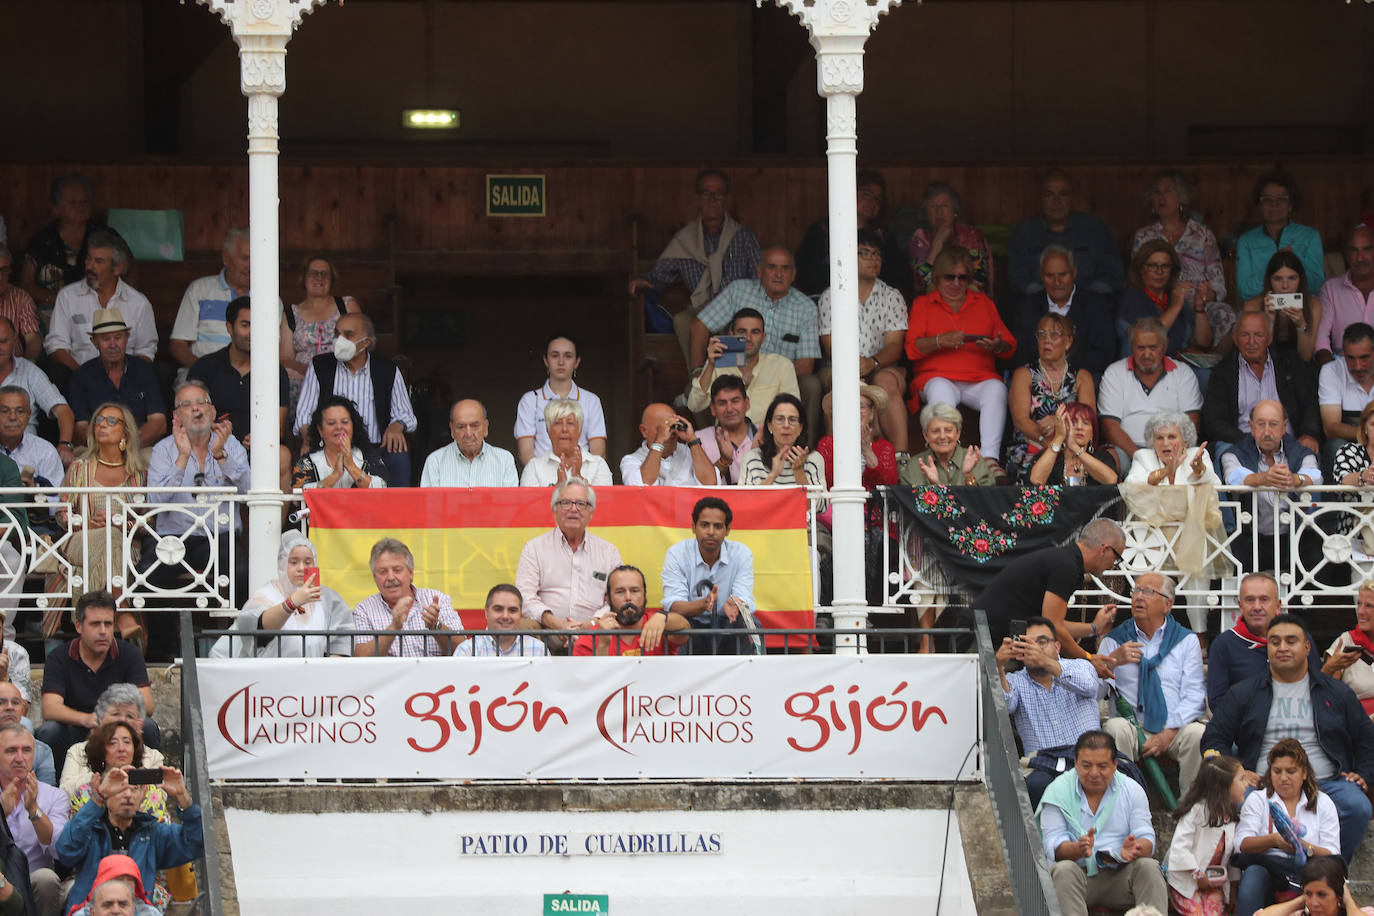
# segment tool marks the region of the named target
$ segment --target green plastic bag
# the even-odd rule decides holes
[[[107,215],[107,223],[124,238],[136,259],[146,261],[183,261],[185,256],[184,243],[184,216],[181,210],[140,210],[111,208]]]

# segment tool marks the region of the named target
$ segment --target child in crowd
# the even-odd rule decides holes
[[[1204,760],[1196,778],[1174,813],[1178,821],[1165,863],[1166,875],[1172,908],[1182,916],[1221,916],[1226,913],[1230,890],[1229,861],[1234,850],[1234,835],[1247,788],[1243,767],[1237,759],[1225,755]]]
[[[1297,876],[1309,857],[1341,854],[1338,812],[1330,797],[1319,790],[1309,759],[1301,743],[1296,738],[1283,738],[1268,753],[1268,769],[1259,783],[1261,790],[1250,794],[1244,802],[1235,834],[1235,844],[1238,851],[1247,854],[1248,864],[1242,876],[1237,897],[1237,913],[1253,914],[1274,901],[1274,894],[1296,892],[1301,888]],[[1297,836],[1285,837],[1270,808],[1270,802],[1276,802],[1293,826]],[[1302,846],[1300,856],[1294,841]]]

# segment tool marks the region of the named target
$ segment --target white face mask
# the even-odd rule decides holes
[[[357,345],[351,340],[343,336],[339,336],[335,338],[333,345],[333,352],[337,359],[342,362],[347,362],[356,356],[358,351]]]

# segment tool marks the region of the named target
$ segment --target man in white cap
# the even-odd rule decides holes
[[[84,363],[73,373],[70,386],[71,406],[77,417],[75,439],[83,440],[93,412],[101,403],[114,402],[128,407],[137,424],[141,445],[149,448],[167,433],[167,413],[155,370],[146,360],[127,358],[126,352],[130,339],[130,328],[119,309],[98,309],[92,317],[90,337],[98,355]]]

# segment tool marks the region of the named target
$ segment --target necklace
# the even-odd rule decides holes
[[[99,464],[108,467],[124,467],[124,461],[108,461],[96,455],[96,459]]]
[[[1041,361],[1040,367],[1042,376],[1045,380],[1049,391],[1053,393],[1057,393],[1063,384],[1068,370],[1067,360],[1064,365],[1058,369],[1058,379],[1054,380],[1051,375],[1051,368]]]

